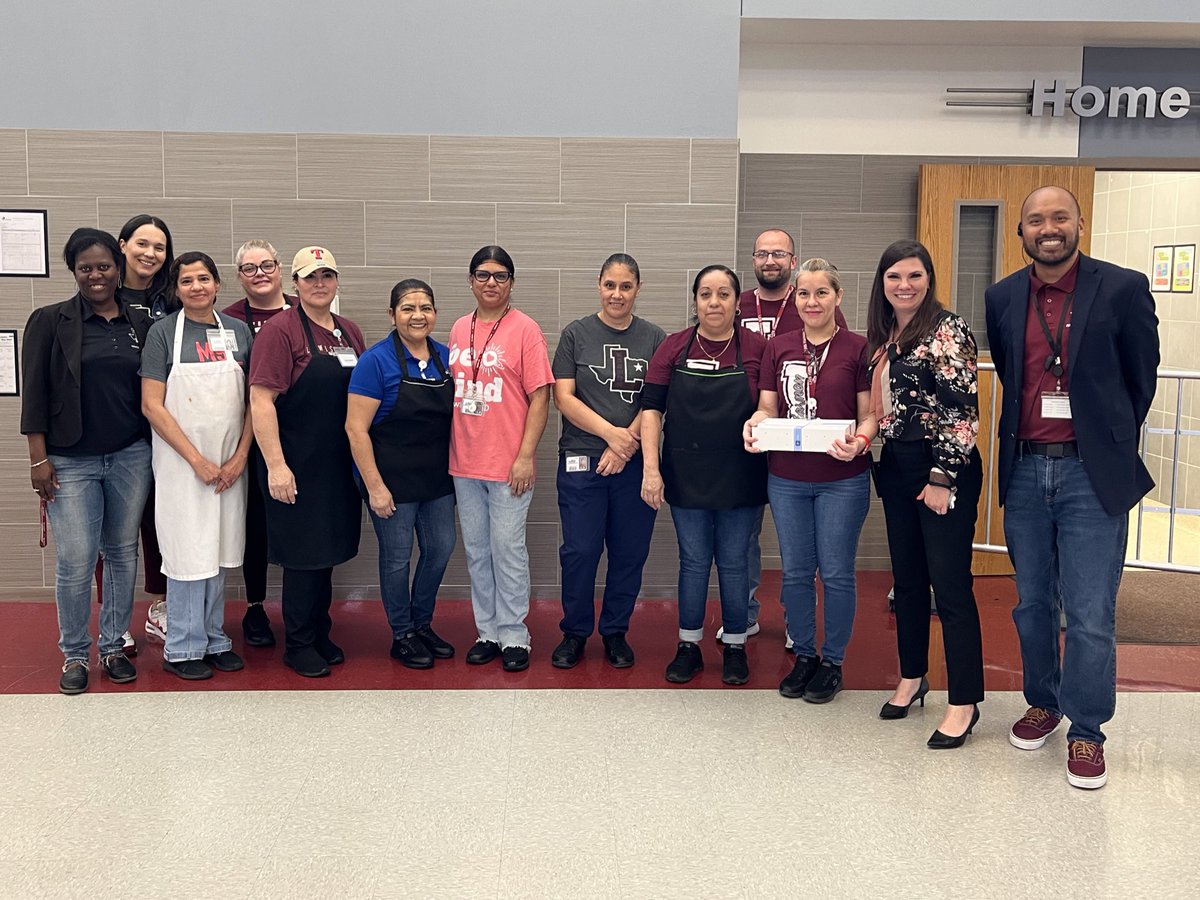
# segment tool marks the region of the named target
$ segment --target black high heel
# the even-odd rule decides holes
[[[936,729],[927,742],[927,746],[933,749],[951,749],[961,747],[965,742],[967,736],[971,734],[974,727],[978,722],[980,717],[978,706],[974,704],[974,710],[970,723],[965,731],[960,735],[953,737],[946,735]]]
[[[924,708],[924,699],[929,690],[929,685],[927,680],[923,675],[917,691],[906,706],[893,705],[889,702],[884,704],[880,710],[879,717],[886,720],[902,719],[906,717],[911,706],[918,701]]]

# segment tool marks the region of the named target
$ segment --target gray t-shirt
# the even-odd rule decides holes
[[[596,313],[570,323],[562,332],[552,365],[555,379],[575,379],[575,396],[607,421],[622,428],[628,426],[639,410],[638,400],[651,357],[667,335],[660,327],[635,316],[627,329],[621,332],[606,325]],[[563,416],[560,452],[599,456],[608,445],[603,439],[577,428]]]
[[[184,314],[180,311],[171,314],[155,322],[150,329],[142,352],[140,376],[165,383],[172,364],[174,338],[177,319]],[[210,331],[216,333],[216,324],[201,324],[185,318],[180,355],[182,363],[194,363],[211,360],[219,359],[210,342]],[[243,372],[247,372],[250,355],[251,334],[248,326],[243,322],[230,316],[222,315],[220,320],[226,333],[232,332],[236,347],[231,349],[235,360],[242,366]]]

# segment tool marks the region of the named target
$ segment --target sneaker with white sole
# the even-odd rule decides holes
[[[125,631],[122,637],[123,644],[122,651],[126,657],[135,657],[137,654],[137,646],[135,640],[130,632]]]
[[[761,631],[760,623],[756,622],[748,625],[745,633],[747,637],[755,635]],[[719,642],[723,640],[724,632],[723,627],[718,629],[715,636],[715,640]]]
[[[1103,787],[1106,783],[1107,777],[1103,745],[1090,741],[1078,739],[1070,741],[1068,747],[1067,780],[1074,787],[1090,790]]]
[[[166,598],[152,602],[148,608],[145,629],[146,634],[152,637],[165,642],[167,625],[166,608]]]

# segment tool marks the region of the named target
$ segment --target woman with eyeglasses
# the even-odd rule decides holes
[[[871,409],[865,339],[838,325],[835,315],[843,296],[838,270],[824,259],[810,259],[801,263],[795,285],[795,306],[803,327],[770,340],[762,361],[762,385],[757,412],[745,423],[746,450],[759,453],[754,427],[767,418],[852,420],[855,424],[852,434],[833,441],[824,453],[773,451],[768,453],[768,494],[779,538],[783,572],[781,598],[786,614],[787,631],[797,653],[794,667],[778,686],[782,696],[814,703],[828,703],[843,687],[842,665],[851,634],[856,606],[855,561],[859,538],[869,505],[869,458],[865,455],[878,429]],[[824,638],[819,656],[816,645],[817,573],[821,577]]]
[[[448,470],[454,383],[449,373],[449,348],[431,338],[437,319],[433,290],[425,281],[407,278],[392,287],[389,314],[395,329],[363,355],[350,380],[346,428],[358,474],[357,480],[378,540],[382,600],[392,632],[391,656],[407,668],[430,669],[436,660],[453,658],[455,648],[432,630],[432,622],[438,589],[456,541],[454,518],[454,484]],[[409,575],[415,533],[420,554],[410,583]]]
[[[525,525],[535,481],[535,451],[547,423],[550,387],[553,381],[546,342],[536,322],[511,304],[516,272],[513,260],[503,248],[491,244],[474,253],[467,270],[477,309],[457,320],[451,330],[449,361],[456,389],[451,431],[450,472],[453,476],[478,636],[465,658],[468,664],[481,665],[500,657],[505,671],[516,672],[529,667],[530,638],[525,622],[529,607],[530,581]]]
[[[138,558],[138,530],[151,482],[151,454],[146,423],[141,413],[139,366],[151,320],[145,311],[123,301],[119,295],[122,255],[117,241],[110,233],[84,227],[70,234],[62,256],[78,287],[72,299],[33,310],[24,329],[21,430],[28,440],[32,488],[44,504],[56,545],[56,601],[64,665],[58,688],[66,695],[87,691],[90,648],[91,583],[101,545],[105,550],[98,644],[102,668],[114,683],[133,682],[138,672],[125,655],[122,636],[129,626]]]
[[[292,277],[299,296],[299,304],[274,316],[258,333],[251,362],[250,397],[255,438],[261,451],[258,476],[265,498],[269,560],[283,567],[282,605],[285,631],[284,663],[304,677],[321,677],[346,659],[343,650],[331,640],[332,568],[356,556],[360,537],[361,503],[352,475],[352,460],[345,428],[348,382],[366,343],[357,325],[330,310],[338,294],[339,276],[336,261],[327,248],[312,246],[300,249],[292,261]]]
[[[701,650],[710,572],[715,559],[719,579],[724,651],[722,680],[728,684],[745,684],[750,676],[745,646],[748,624],[749,571],[747,550],[753,527],[766,500],[766,458],[744,451],[743,425],[757,407],[760,361],[767,344],[762,336],[736,323],[740,283],[736,274],[724,265],[709,265],[697,272],[692,289],[696,325],[666,337],[651,360],[642,396],[643,500],[657,511],[665,499],[671,506],[679,550],[679,641],[674,659],[667,667],[665,679],[676,684],[690,681],[704,668]]]
[[[247,600],[247,608],[242,621],[243,636],[246,644],[253,647],[274,647],[276,642],[265,607],[268,559],[267,548],[266,517],[262,488],[258,481],[258,446],[252,442],[250,462],[247,467],[248,480],[246,511],[246,539],[242,570]],[[247,324],[256,336],[266,322],[299,302],[296,296],[284,293],[282,285],[282,269],[276,250],[269,241],[252,238],[240,247],[235,256],[236,270],[245,296],[221,310],[221,315],[235,318]]]
[[[948,679],[948,708],[927,744],[933,750],[961,747],[979,719],[978,703],[984,698],[983,663],[979,616],[973,592],[971,566],[973,537],[983,470],[975,444],[978,425],[975,340],[965,320],[942,307],[937,298],[935,273],[928,250],[917,241],[901,240],[886,248],[878,265],[868,308],[868,350],[872,364],[871,400],[884,441],[877,473],[877,489],[883,502],[895,588],[895,609],[901,678],[893,694],[880,711],[881,719],[905,718],[911,705],[926,698],[930,630],[929,593],[932,586],[942,631]]]

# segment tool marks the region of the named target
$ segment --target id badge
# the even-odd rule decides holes
[[[1055,392],[1042,392],[1041,397],[1041,414],[1043,419],[1072,419],[1069,396],[1066,392],[1057,391]]]
[[[585,455],[580,455],[576,456],[566,456],[565,463],[566,472],[570,473],[575,472],[588,472],[590,464],[589,458]]]
[[[474,384],[470,383],[460,403],[460,412],[465,415],[479,417],[484,415],[485,405],[480,391],[475,389]]]
[[[339,348],[334,351],[335,355],[342,367],[347,368],[354,368],[357,362],[357,355],[353,348]]]
[[[718,361],[710,359],[688,359],[685,364],[685,368],[695,370],[714,371],[718,370],[719,366]]]
[[[207,332],[207,337],[210,348],[215,352],[223,352],[237,353],[238,349],[236,335],[233,331],[221,329],[209,329]]]

